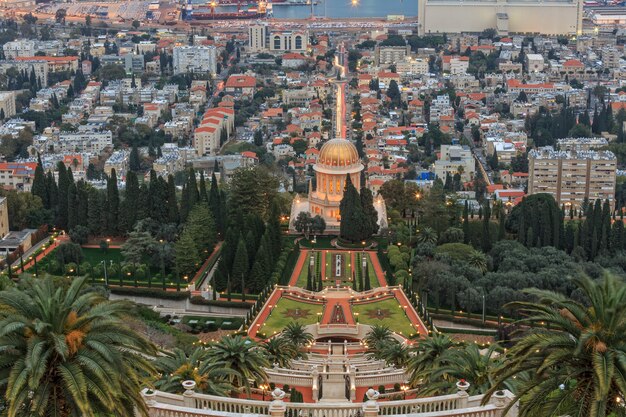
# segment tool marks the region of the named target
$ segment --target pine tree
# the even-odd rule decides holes
[[[117,184],[117,178],[115,169],[112,169],[110,177],[107,182],[107,232],[111,234],[117,234],[119,230],[119,211],[120,203],[119,192]]]
[[[201,258],[204,259],[212,252],[217,240],[213,219],[208,206],[204,203],[196,204],[189,214],[184,230],[191,235],[195,243]]]
[[[364,285],[363,289],[364,291],[368,291],[371,290],[371,284],[369,274],[369,264],[367,263],[365,264],[364,273]]]
[[[189,195],[186,184],[184,184],[182,190],[181,195],[179,215],[181,224],[185,222],[190,209],[189,204]]]
[[[254,263],[250,272],[249,279],[248,288],[251,292],[256,293],[260,292],[265,286],[269,280],[269,275],[267,272],[267,261],[266,257],[265,248],[260,247],[256,254]]]
[[[200,261],[196,247],[196,245],[191,234],[187,232],[183,232],[175,245],[175,260],[177,272],[181,275],[176,279],[180,279],[181,276],[193,276],[193,275],[197,269],[197,265]]]
[[[500,210],[499,219],[498,240],[504,240],[506,232],[505,229],[505,224],[506,216],[503,209],[501,207]]]

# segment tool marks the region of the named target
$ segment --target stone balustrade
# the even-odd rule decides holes
[[[285,393],[277,388],[267,396],[273,401],[263,401],[220,397],[196,393],[194,381],[184,381],[186,391],[182,395],[178,395],[144,389],[142,394],[149,409],[149,416],[154,417],[294,417],[376,417],[380,415],[396,417],[517,417],[518,413],[516,403],[505,415],[504,410],[513,400],[513,394],[507,391],[496,392],[485,406],[481,405],[482,395],[470,397],[466,392],[469,384],[459,385],[459,390],[456,394],[434,397],[382,402],[378,401],[380,394],[371,388],[366,394],[368,400],[363,403],[342,402],[304,403],[291,403],[283,401]]]

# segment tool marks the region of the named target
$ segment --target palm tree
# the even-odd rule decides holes
[[[484,274],[487,270],[487,259],[484,253],[474,250],[470,254],[468,260],[469,265],[480,270]]]
[[[416,238],[418,243],[425,243],[436,244],[436,243],[438,239],[437,232],[433,229],[429,227],[424,227],[418,234]]]
[[[463,348],[451,349],[447,350],[442,356],[440,366],[434,369],[430,376],[430,382],[426,388],[428,392],[437,390],[443,393],[451,393],[455,388],[455,383],[460,380],[465,380],[471,384],[467,392],[471,395],[486,393],[490,388],[494,386],[493,373],[500,364],[502,360],[498,360],[497,344],[490,345],[486,352],[481,352],[476,344],[472,343]],[[507,385],[508,381],[503,381],[505,388],[511,388]]]
[[[12,289],[0,292],[0,392],[6,402],[5,416],[11,417],[52,415],[61,417],[106,415],[113,416],[135,415],[135,410],[147,417],[147,409],[140,393],[142,379],[155,373],[147,357],[156,354],[155,346],[125,325],[125,320],[131,312],[131,303],[116,301],[108,301],[95,292],[84,290],[85,278],[77,278],[66,288],[55,286],[51,278],[27,281],[24,289]]]
[[[297,347],[291,343],[285,338],[279,337],[275,337],[266,341],[261,345],[264,351],[265,356],[271,364],[276,364],[283,368],[288,368],[290,365],[292,360],[298,357],[300,354]]]
[[[226,396],[235,387],[228,381],[228,377],[235,375],[235,372],[228,369],[215,366],[207,360],[207,351],[202,348],[196,348],[189,356],[181,349],[177,348],[167,355],[157,358],[154,363],[155,367],[160,374],[160,378],[155,383],[155,387],[163,391],[174,393],[181,393],[185,390],[182,387],[182,382],[186,380],[193,380],[196,384],[197,388],[206,394],[222,396]]]
[[[407,364],[407,371],[411,376],[409,382],[411,386],[415,387],[422,384],[432,371],[441,365],[441,357],[447,351],[455,347],[455,342],[447,336],[441,333],[436,333],[426,339],[422,340],[413,348],[413,352]]]
[[[264,355],[263,350],[258,348],[257,344],[248,338],[237,335],[222,338],[221,340],[213,343],[208,347],[207,356],[208,361],[214,366],[230,369],[236,373],[230,376],[229,380],[237,388],[244,387],[248,393],[250,390],[250,381],[261,383],[267,381],[267,375],[265,369],[269,367],[270,363]]]
[[[294,346],[299,349],[313,341],[313,336],[307,332],[304,325],[298,322],[289,322],[285,327],[281,333],[280,337],[286,340]]]
[[[387,365],[399,368],[405,367],[409,359],[410,349],[403,343],[401,343],[394,339],[386,342],[379,342],[377,352],[378,350],[377,358],[385,361]]]
[[[585,304],[560,294],[547,291],[531,290],[526,292],[537,298],[537,302],[518,302],[510,304],[519,309],[526,318],[519,321],[523,324],[545,323],[546,327],[533,328],[519,339],[513,348],[509,350],[506,360],[496,374],[496,382],[489,395],[499,388],[498,384],[521,374],[529,374],[528,382],[520,382],[516,398],[520,403],[520,417],[534,416],[538,417],[560,415],[602,417],[612,414],[623,415],[624,394],[626,390],[626,284],[608,274],[598,281],[594,281],[587,277],[576,277],[573,281],[578,286]]]
[[[363,340],[368,347],[368,350],[376,350],[377,346],[381,343],[388,342],[394,340],[392,331],[386,326],[377,324],[371,327],[370,331],[368,332],[366,336]]]

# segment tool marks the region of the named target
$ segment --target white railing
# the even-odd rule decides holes
[[[456,394],[442,396],[395,401],[381,402],[380,405],[380,415],[399,415],[421,413],[428,413],[454,410],[458,408],[460,397]]]

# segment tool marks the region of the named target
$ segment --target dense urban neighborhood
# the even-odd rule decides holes
[[[301,417],[560,417],[626,417],[626,14],[621,3],[569,0],[546,2],[512,0],[498,6],[482,1],[422,0],[416,18],[376,11],[374,17],[359,17],[360,1],[352,1],[353,16],[328,17],[326,3],[292,1],[212,2],[205,4],[133,1],[107,3],[0,0],[0,416]],[[282,17],[283,10],[300,10],[303,16]]]

